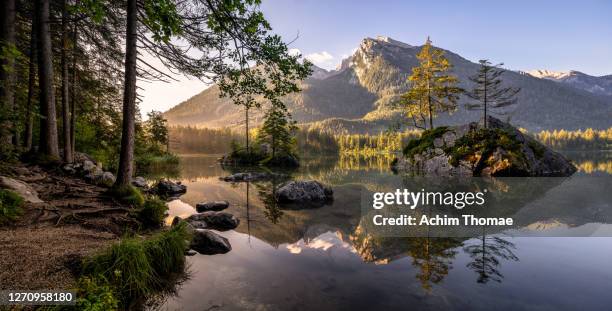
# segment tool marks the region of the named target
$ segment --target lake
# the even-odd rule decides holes
[[[273,191],[284,180],[244,183],[229,183],[218,179],[240,170],[224,170],[216,161],[218,156],[210,155],[181,156],[180,178],[189,191],[178,200],[171,201],[169,222],[173,216],[185,217],[195,212],[194,205],[202,201],[227,200],[231,205],[226,211],[237,216],[241,221],[238,229],[219,233],[230,241],[233,249],[227,254],[208,256],[199,254],[187,259],[189,279],[177,287],[176,294],[165,297],[165,301],[153,309],[172,310],[391,310],[399,309],[432,310],[608,310],[612,308],[612,208],[610,199],[612,172],[612,160],[609,152],[589,153],[566,153],[579,166],[579,172],[570,178],[544,184],[496,182],[495,189],[502,189],[505,213],[515,216],[520,224],[511,230],[493,230],[483,235],[436,238],[425,236],[403,237],[378,237],[369,234],[362,224],[362,198],[364,191],[382,191],[415,182],[394,174],[388,169],[392,156],[360,157],[356,156],[305,158],[303,166],[289,178],[314,179],[333,186],[334,203],[318,207],[302,208],[278,206],[273,199]],[[513,192],[520,194],[520,200],[508,199]]]

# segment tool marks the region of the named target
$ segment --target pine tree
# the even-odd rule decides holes
[[[271,150],[271,158],[274,159],[280,154],[287,155],[294,155],[295,143],[292,133],[296,128],[288,113],[283,105],[273,104],[266,113],[264,122],[260,130],[259,130],[257,139],[259,143],[269,143]]]
[[[501,109],[516,104],[517,100],[515,96],[520,90],[520,88],[506,87],[501,87],[502,81],[500,77],[505,70],[501,69],[502,63],[494,65],[487,60],[479,60],[480,66],[477,74],[469,78],[475,85],[473,89],[465,94],[476,101],[476,102],[466,104],[466,108],[472,110],[482,110],[484,118],[484,127],[487,128],[487,117],[491,109],[499,110],[498,114],[502,114]]]
[[[453,66],[445,56],[443,51],[432,46],[429,37],[417,56],[420,64],[412,69],[412,73],[408,79],[411,89],[406,93],[402,95],[398,105],[404,109],[408,117],[412,119],[414,126],[420,128],[426,128],[429,123],[429,128],[433,130],[433,119],[439,112],[453,112],[456,108],[459,95],[464,91],[457,86],[459,78],[449,73]]]

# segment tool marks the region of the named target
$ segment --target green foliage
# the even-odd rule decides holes
[[[157,234],[144,242],[144,247],[153,268],[157,276],[166,277],[178,271],[184,266],[185,260],[184,253],[188,246],[188,242],[191,238],[186,223],[182,222],[168,230]]]
[[[83,276],[96,281],[97,286],[92,288],[93,293],[82,293],[87,297],[91,294],[97,297],[103,297],[107,301],[113,302],[109,297],[109,293],[114,293],[120,298],[120,302],[123,307],[127,307],[134,299],[146,297],[155,291],[161,289],[164,283],[164,278],[183,269],[185,261],[184,252],[191,237],[184,222],[172,228],[159,233],[147,239],[131,238],[124,238],[118,243],[111,246],[107,249],[83,262]],[[104,288],[105,284],[99,280],[108,281],[108,289]]]
[[[176,9],[175,1],[169,0],[146,0],[144,3],[145,15],[144,13],[143,23],[151,32],[155,41],[167,43],[170,41],[171,37],[181,34],[182,21]]]
[[[162,225],[168,210],[166,203],[162,200],[156,197],[147,197],[142,208],[142,209],[138,211],[137,218],[147,227],[151,227],[156,228]]]
[[[290,115],[282,105],[275,105],[273,104],[267,112],[262,127],[258,130],[257,141],[260,144],[267,144],[270,149],[270,153],[268,156],[272,161],[278,156],[294,156],[296,152],[296,142],[292,134],[292,133],[296,128],[294,124],[290,119]]]
[[[168,133],[167,120],[163,118],[163,114],[158,111],[152,111],[147,114],[148,115],[148,119],[145,124],[146,131],[152,144],[161,145],[162,148],[167,146],[169,138]]]
[[[116,290],[118,295],[122,301],[129,301],[138,297],[143,297],[153,292],[155,280],[155,272],[145,250],[142,240],[135,238],[124,238],[118,243],[113,245],[101,253],[84,261],[83,266],[83,271],[85,276],[102,277],[109,281]]]
[[[22,198],[17,194],[9,190],[0,189],[0,225],[7,224],[16,220],[23,212],[21,208],[24,202],[23,198]]]
[[[478,130],[469,132],[455,141],[455,146],[447,148],[446,153],[451,155],[449,162],[454,166],[458,165],[459,161],[478,154],[485,159],[498,147],[500,147],[507,151],[511,157],[515,158],[515,160],[521,160],[525,158],[520,150],[521,146],[514,135],[502,129],[489,129],[483,128]]]
[[[145,202],[144,197],[139,189],[131,185],[126,186],[114,187],[110,189],[110,193],[116,198],[123,203],[139,207],[143,206]]]
[[[82,276],[78,281],[76,308],[79,310],[96,311],[117,310],[119,305],[119,301],[115,296],[114,290],[113,288],[104,277],[98,276]]]
[[[417,154],[419,154],[428,149],[433,148],[435,139],[440,137],[449,130],[448,127],[438,127],[431,130],[427,130],[423,131],[421,137],[417,139],[410,140],[404,148],[403,153],[406,157],[410,158]]]
[[[477,74],[469,78],[474,84],[474,88],[465,95],[477,101],[466,104],[466,108],[473,110],[482,110],[484,119],[484,128],[488,127],[487,122],[487,117],[491,112],[491,108],[499,115],[507,114],[507,111],[502,111],[503,108],[513,105],[517,103],[516,95],[520,90],[520,88],[504,87],[501,86],[502,81],[500,77],[505,71],[501,67],[503,63],[493,65],[487,60],[479,60],[480,66]]]
[[[408,80],[411,88],[407,93],[403,94],[397,105],[403,109],[406,115],[412,122],[415,127],[424,128],[429,124],[429,129],[433,129],[433,118],[440,112],[453,112],[456,108],[459,96],[464,91],[457,86],[459,81],[457,77],[449,73],[452,68],[450,61],[444,55],[443,51],[432,46],[429,37],[417,56],[419,62],[419,66],[413,68]]]

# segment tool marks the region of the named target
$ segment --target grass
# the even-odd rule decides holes
[[[423,152],[428,149],[433,148],[433,143],[435,139],[440,137],[449,130],[448,127],[438,127],[431,130],[427,130],[423,131],[421,137],[417,139],[410,140],[404,148],[403,152],[406,157],[411,158],[415,155]]]
[[[168,208],[165,202],[157,197],[152,196],[145,199],[142,209],[137,212],[137,218],[142,222],[144,226],[151,228],[157,228],[162,225],[166,215]]]
[[[9,190],[0,189],[0,225],[8,224],[16,220],[23,212],[22,208],[24,201],[18,194]]]
[[[120,202],[138,207],[142,207],[144,205],[145,201],[144,197],[140,191],[135,187],[131,185],[125,185],[127,186],[113,187],[110,190],[111,195],[119,200]]]
[[[183,222],[167,231],[156,235],[144,242],[144,247],[148,257],[152,259],[151,264],[153,269],[158,276],[166,277],[176,272],[178,268],[184,266],[185,260],[184,253],[190,239],[190,235],[184,222]]]
[[[155,274],[150,261],[146,254],[143,242],[137,238],[124,238],[118,243],[110,247],[102,253],[84,262],[83,269],[85,276],[101,277],[107,280],[112,284],[123,301],[130,301],[135,298],[145,296],[151,293],[154,287]]]
[[[185,261],[184,252],[190,239],[186,225],[183,223],[170,229],[156,234],[147,239],[132,237],[124,238],[118,243],[111,246],[99,254],[87,259],[83,263],[83,277],[87,277],[91,280],[106,280],[111,288],[113,293],[119,298],[121,306],[127,308],[136,299],[145,298],[164,287],[164,279],[183,269]],[[81,295],[86,297],[92,293],[85,291]],[[101,295],[94,294],[94,301]],[[94,287],[94,292],[99,291]]]

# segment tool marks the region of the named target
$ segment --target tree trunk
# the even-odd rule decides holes
[[[75,146],[76,110],[76,89],[77,69],[76,60],[78,37],[77,27],[77,23],[75,21],[74,25],[72,42],[73,46],[72,55],[72,74],[70,86],[71,86],[71,95],[70,108],[71,112],[70,119],[70,144],[73,157],[74,157],[76,149]]]
[[[34,15],[31,27],[30,50],[29,60],[28,83],[28,91],[26,107],[25,124],[25,133],[24,146],[26,150],[31,150],[33,145],[33,104],[36,79],[36,72],[37,68],[36,63],[37,59],[36,55],[37,51],[36,18]]]
[[[68,41],[68,10],[66,0],[62,0],[62,5],[61,39],[62,42],[61,55],[61,81],[62,113],[63,151],[63,161],[67,163],[72,163],[73,159],[70,132],[71,134],[70,125],[70,121],[71,117],[69,95],[68,64],[68,50],[69,46]]]
[[[136,88],[137,27],[137,0],[127,0],[127,7],[126,45],[124,88],[122,134],[119,164],[119,168],[115,185],[117,187],[130,185],[133,172],[133,161],[135,130],[135,110]]]
[[[37,25],[38,31],[38,64],[39,78],[41,119],[39,152],[47,155],[53,158],[59,159],[58,138],[55,103],[55,95],[53,89],[53,69],[49,14],[49,0],[37,0],[37,7],[38,21]]]
[[[249,152],[249,107],[247,106],[245,106],[245,121],[246,147],[247,154],[251,154]]]
[[[12,150],[12,136],[14,129],[12,120],[14,120],[14,93],[15,61],[11,54],[6,56],[8,57],[0,59],[0,138],[0,150],[4,155],[6,151]],[[16,11],[15,4],[15,0],[3,0],[0,9],[1,10],[0,17],[0,48],[15,47],[15,17]]]

